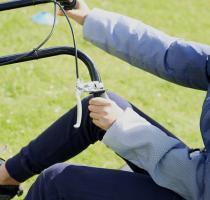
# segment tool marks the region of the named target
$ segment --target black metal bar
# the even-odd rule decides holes
[[[33,0],[35,1],[31,0],[13,0],[15,1],[4,2],[0,4],[0,11],[8,10],[13,9],[24,7],[34,5],[46,3],[48,3],[51,1],[49,0]]]
[[[0,57],[0,66],[2,66],[17,63],[24,62],[32,60],[40,59],[50,57],[61,55],[68,55],[75,56],[75,49],[71,47],[61,46],[59,47],[55,47],[43,49],[41,49],[33,53],[34,54],[29,54],[28,52],[19,54],[8,55],[6,56]],[[78,51],[78,57],[87,67],[92,81],[101,81],[100,76],[94,64],[90,58],[80,50],[76,50]]]
[[[49,3],[53,1],[51,0],[13,0],[11,1],[0,3],[0,11],[10,10],[13,9],[25,7],[30,6],[41,4]],[[75,2],[74,0],[71,4],[68,0],[56,0],[61,3],[65,3],[69,8],[73,8],[75,6]]]

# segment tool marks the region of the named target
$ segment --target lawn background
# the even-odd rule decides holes
[[[38,135],[54,121],[60,116],[71,108],[75,103],[74,91],[75,83],[75,74],[74,59],[66,56],[62,56],[53,58],[1,67],[0,74],[0,147],[7,145],[7,151],[1,154],[6,159],[14,155],[23,146]],[[202,104],[205,96],[205,92],[184,88],[167,82],[133,67],[122,61],[107,54],[93,46],[82,38],[82,28],[78,25],[73,23],[75,30],[78,47],[89,55],[95,62],[100,72],[105,85],[107,89],[114,91],[135,104],[145,112],[162,124],[185,142],[192,147],[202,147],[202,142],[199,129],[199,120]],[[173,36],[179,37],[189,40],[210,44],[210,15],[209,8],[210,0],[149,0],[119,0],[115,1],[111,0],[89,0],[87,1],[91,8],[96,7],[118,12],[141,20]],[[48,34],[50,27],[35,24],[31,21],[31,17],[39,11],[47,11],[52,12],[52,5],[41,5],[33,7],[26,8],[0,13],[0,56],[31,50]],[[110,168],[119,168],[123,165],[123,161],[101,143],[97,143],[70,161],[70,162],[94,166]],[[56,27],[56,31],[52,38],[45,47],[63,45],[68,45],[72,46],[72,40],[70,36],[67,24],[64,18],[59,18],[59,23]],[[87,70],[81,65],[81,74],[84,80],[88,80]],[[25,191],[35,179],[31,179],[24,184]]]

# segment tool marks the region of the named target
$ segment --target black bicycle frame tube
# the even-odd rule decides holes
[[[51,0],[13,0],[11,1],[0,3],[0,11],[8,10],[24,7],[31,6],[35,5],[49,3],[53,1]],[[63,2],[65,0],[56,0],[59,2]]]
[[[61,47],[55,47],[43,49],[41,49],[37,51],[32,54],[27,53],[29,52],[24,53],[9,55],[1,57],[0,58],[0,66],[2,66],[17,63],[29,61],[39,59],[56,56],[61,55],[68,55],[75,56],[75,49],[71,47],[63,46],[59,46]],[[82,51],[78,50],[77,49],[78,57],[87,67],[92,81],[97,81],[101,82],[101,79],[99,74],[92,60],[85,54]]]

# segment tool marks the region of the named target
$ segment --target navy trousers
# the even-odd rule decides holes
[[[90,145],[103,138],[105,132],[93,124],[89,116],[88,105],[89,97],[83,100],[82,104],[83,108],[83,117],[81,126],[78,130],[73,127],[76,120],[76,106],[72,109],[53,124],[36,139],[20,151],[20,153],[7,161],[6,165],[9,172],[15,179],[21,182],[38,173],[41,173],[38,178],[29,191],[25,199],[28,200],[129,200],[175,200],[182,199],[180,196],[169,190],[158,186],[146,172],[129,162],[128,163],[134,172],[128,172],[124,171],[80,166],[75,166],[62,163],[76,155],[85,149]],[[115,94],[109,92],[109,97],[119,105],[123,110],[128,107],[132,108],[140,115],[172,137],[175,137],[169,132],[134,106]]]

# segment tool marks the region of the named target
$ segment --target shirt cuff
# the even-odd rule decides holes
[[[130,108],[127,108],[124,112],[116,121],[107,131],[103,138],[102,142],[106,144],[107,146],[111,148],[117,152],[121,152],[124,151],[123,147],[121,147],[119,140],[120,139],[124,137],[126,137],[122,135],[127,135],[129,131],[125,131],[128,130],[131,128],[134,129],[141,124],[143,126],[147,125],[145,126],[151,125],[149,122],[142,117],[140,116]],[[131,123],[128,122],[133,122]]]
[[[149,155],[150,158],[154,156],[156,160],[166,152],[171,148],[178,144],[182,145],[180,141],[174,138],[169,136],[163,131],[157,127],[153,125],[130,108],[127,108],[124,112],[111,127],[107,131],[102,141],[109,147],[123,157],[135,151],[140,152],[145,155]],[[158,151],[158,156],[156,155]]]

